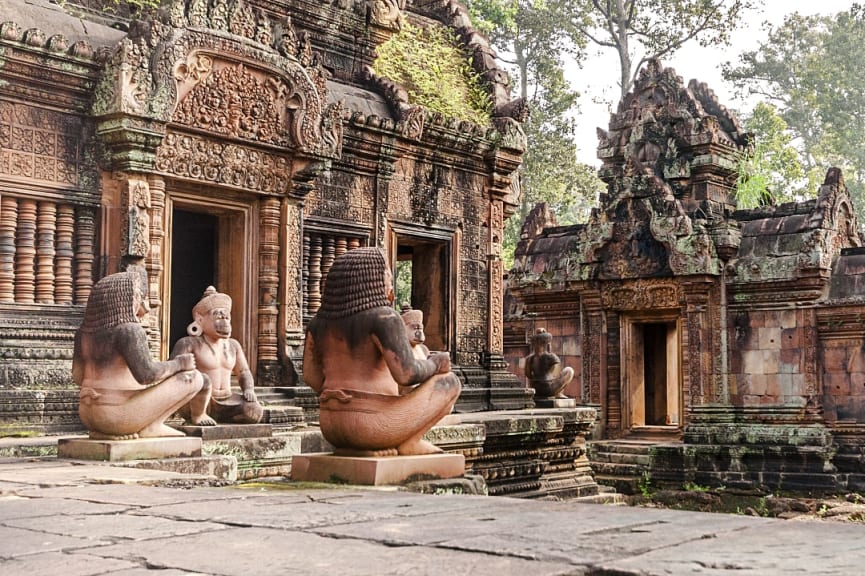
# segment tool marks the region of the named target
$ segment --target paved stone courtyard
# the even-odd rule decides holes
[[[602,576],[711,574],[808,575],[855,575],[865,566],[865,540],[861,523],[797,521],[595,504],[461,495],[422,495],[389,489],[327,488],[286,484],[286,490],[263,485],[207,486],[203,477],[60,460],[49,458],[0,458],[0,576],[139,576],[152,573],[162,576],[201,575],[221,576],[337,574],[358,575],[591,575]]]

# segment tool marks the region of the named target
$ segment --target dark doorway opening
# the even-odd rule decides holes
[[[207,287],[216,284],[219,220],[217,216],[207,214],[174,209],[171,239],[171,291],[169,317],[169,345],[171,350],[179,339],[187,335],[187,327],[192,321],[192,309],[199,300]]]
[[[668,423],[667,404],[667,332],[668,328],[666,324],[643,324],[644,336],[645,359],[644,366],[645,395],[645,425],[664,425]]]

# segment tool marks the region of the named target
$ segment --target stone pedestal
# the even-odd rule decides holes
[[[576,408],[576,400],[572,398],[535,398],[534,402],[537,408]]]
[[[249,438],[271,437],[273,428],[271,424],[220,424],[215,426],[193,426],[189,425],[175,426],[176,429],[184,432],[187,436],[198,437],[205,441],[210,440],[215,440]]]
[[[99,440],[75,438],[58,439],[58,457],[62,458],[118,462],[119,461],[199,457],[202,453],[202,442],[201,438],[185,437],[165,437],[161,438],[148,438],[128,440]]]
[[[291,479],[297,481],[310,481],[342,483],[360,485],[399,485],[410,481],[462,477],[465,471],[465,457],[460,454],[440,454],[409,456],[369,457],[357,457],[335,456],[329,453],[294,455],[292,462]]]

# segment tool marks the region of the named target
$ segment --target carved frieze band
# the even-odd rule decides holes
[[[503,349],[503,301],[502,297],[503,291],[503,264],[500,259],[496,258],[490,261],[489,268],[490,303],[489,318],[489,350],[494,353],[501,353]]]
[[[649,281],[639,281],[627,286],[619,286],[604,288],[601,295],[603,307],[609,310],[634,310],[668,308],[678,308],[681,304],[682,295],[678,285],[667,283],[656,283]]]
[[[285,194],[288,190],[290,179],[290,165],[286,158],[237,144],[228,144],[195,135],[177,133],[169,131],[157,152],[156,170],[162,173],[176,176],[181,178],[237,187],[269,194]]]

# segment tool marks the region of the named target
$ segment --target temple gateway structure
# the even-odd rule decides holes
[[[654,61],[645,68],[599,138],[600,175],[608,187],[586,225],[560,227],[543,204],[527,220],[508,281],[505,353],[515,373],[528,350],[528,337],[541,327],[553,334],[553,349],[577,374],[567,391],[601,411],[592,461],[599,478],[629,490],[643,474],[654,483],[763,486],[773,489],[865,489],[865,302],[863,295],[865,255],[857,219],[840,170],[830,169],[814,200],[739,211],[734,198],[738,157],[751,144],[734,117],[705,85],[692,81],[686,87],[674,71]]]
[[[513,180],[524,149],[524,106],[508,97],[506,74],[496,68],[488,41],[471,28],[464,7],[452,1],[342,0],[337,1],[199,0],[167,2],[158,13],[134,19],[111,1],[4,0],[0,13],[0,404],[0,434],[79,431],[78,392],[71,379],[72,342],[94,282],[133,263],[147,268],[152,322],[146,328],[154,356],[165,359],[192,319],[191,310],[209,284],[232,297],[232,336],[241,343],[262,394],[275,387],[314,417],[316,398],[299,378],[305,325],[320,306],[323,283],[334,257],[357,246],[383,247],[392,266],[410,264],[413,287],[410,305],[425,314],[428,347],[449,352],[464,389],[457,406],[461,411],[531,407],[531,395],[503,362],[501,230],[519,197]],[[453,30],[492,104],[483,125],[432,112],[409,101],[405,90],[371,71],[377,48],[398,32],[404,23]]]

